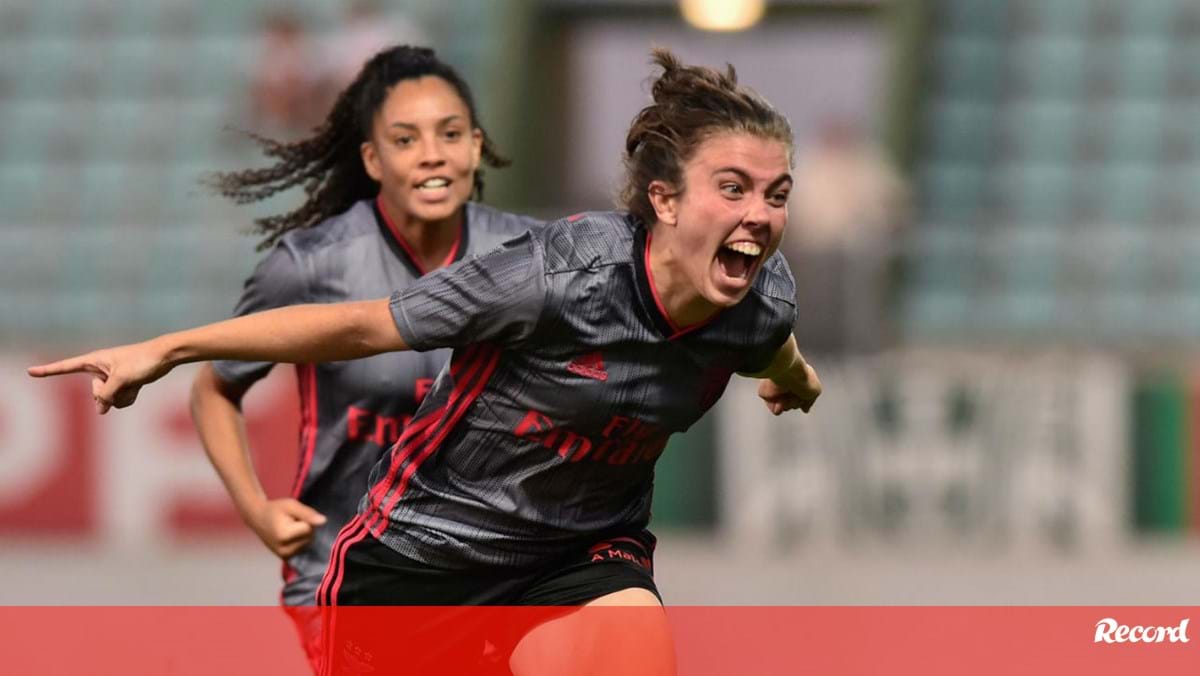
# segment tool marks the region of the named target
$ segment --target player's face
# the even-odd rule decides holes
[[[683,168],[685,187],[677,202],[674,238],[682,258],[684,275],[701,297],[717,307],[729,307],[739,302],[748,292],[756,275],[767,258],[777,250],[786,225],[788,194],[791,188],[789,148],[782,142],[745,133],[718,134],[704,141]]]
[[[394,218],[430,222],[440,221],[454,216],[470,196],[481,155],[482,132],[473,126],[467,106],[451,85],[439,77],[429,76],[397,82],[390,90],[375,117],[372,138],[362,146],[363,161],[369,175],[381,184],[381,193]]]

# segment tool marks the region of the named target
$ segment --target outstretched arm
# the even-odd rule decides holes
[[[798,408],[807,413],[822,391],[822,385],[814,369],[808,364],[799,350],[794,335],[791,335],[775,354],[769,366],[763,371],[747,376],[763,379],[758,392],[772,414],[777,415]]]
[[[123,408],[133,403],[141,386],[157,380],[179,364],[216,359],[302,363],[314,363],[355,359],[385,352],[408,349],[393,322],[388,299],[321,305],[303,305],[274,309],[161,336],[144,342],[101,350],[28,369],[30,376],[41,377],[81,372],[93,373],[93,396],[102,415],[111,407]]]

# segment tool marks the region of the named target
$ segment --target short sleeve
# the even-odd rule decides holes
[[[292,250],[281,243],[275,247],[257,266],[254,272],[245,282],[242,295],[234,310],[234,316],[242,316],[270,309],[308,302],[307,281],[300,264]],[[214,361],[213,367],[217,375],[225,382],[247,386],[264,377],[274,365],[269,362]]]
[[[737,371],[747,374],[757,373],[766,369],[771,363],[775,355],[792,334],[798,314],[795,298],[795,282],[789,269],[780,254],[776,253],[762,272],[753,292],[755,302],[750,305],[749,319],[744,323],[752,328],[748,335],[752,338],[743,365]]]
[[[488,342],[509,346],[523,342],[534,332],[546,301],[547,285],[545,279],[544,254],[540,243],[531,232],[526,232],[486,254],[428,274],[407,288],[391,295],[390,308],[400,334],[408,346],[418,351]]]
[[[770,365],[779,349],[784,345],[791,334],[796,316],[796,308],[794,304],[778,301],[773,301],[768,304],[772,306],[770,317],[761,335],[764,339],[756,343],[747,353],[745,362],[739,372],[749,374],[762,372]]]

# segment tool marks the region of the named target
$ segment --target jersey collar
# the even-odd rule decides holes
[[[397,257],[403,262],[416,277],[424,276],[428,271],[424,267],[410,245],[388,215],[379,195],[372,203],[372,207],[377,223],[384,234],[384,239]],[[468,246],[470,209],[464,204],[463,209],[463,222],[456,241],[442,266],[459,261],[464,257]]]

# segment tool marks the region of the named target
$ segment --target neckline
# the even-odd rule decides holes
[[[380,194],[372,202],[372,207],[377,223],[385,234],[384,238],[397,256],[417,278],[423,276],[429,272],[421,262],[412,247],[389,216]],[[439,268],[449,265],[462,259],[467,248],[469,211],[464,203],[463,210],[463,220],[456,239],[447,256]]]

